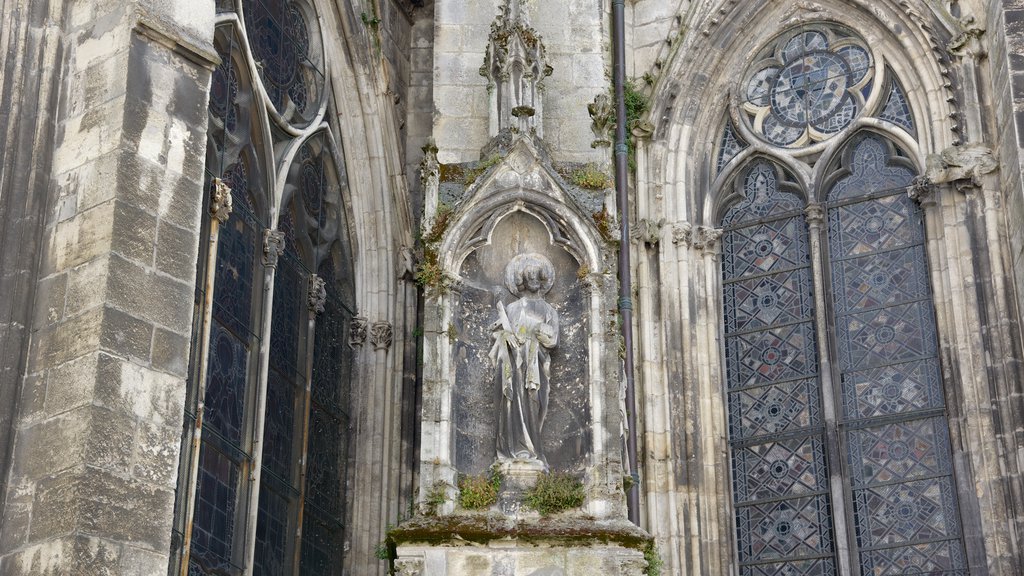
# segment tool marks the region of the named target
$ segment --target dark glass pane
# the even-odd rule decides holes
[[[303,521],[303,530],[301,564],[301,576],[341,576],[341,564],[338,552],[344,547],[342,526],[312,509],[307,508]]]
[[[256,543],[253,570],[254,576],[281,576],[292,572],[292,561],[288,553],[288,544],[293,535],[289,529],[290,509],[289,500],[276,493],[268,487],[269,482],[265,480],[261,484],[258,507],[258,514],[256,534]]]
[[[806,287],[811,285],[810,269],[805,267],[787,272],[745,279],[725,285],[725,329],[727,333],[765,328],[772,325],[787,324],[809,318],[812,314],[814,303]]]
[[[945,421],[939,417],[906,421],[851,431],[849,435],[850,460],[853,471],[851,480],[858,484],[869,485],[946,474],[951,469],[949,440]]]
[[[862,313],[857,313],[837,318],[836,328],[840,366],[845,371],[854,371],[887,364],[900,363],[934,355],[936,351],[936,339],[933,313],[929,300],[915,303],[894,306]]]
[[[233,445],[240,447],[242,443],[243,418],[246,392],[248,348],[238,337],[215,320],[211,330],[205,408],[204,430],[215,430],[220,436]]]
[[[831,553],[832,548],[831,531],[831,515],[827,495],[805,498],[793,498],[737,508],[740,561],[798,559],[802,556],[818,556]]]
[[[843,287],[843,291],[836,294],[837,312],[842,313],[875,308],[919,299],[929,296],[929,281],[925,268],[919,264],[925,261],[923,244],[904,249],[846,260],[841,260],[833,264],[833,276],[836,280],[837,286]]]
[[[866,576],[892,576],[910,574],[940,574],[944,576],[967,576],[969,571],[965,569],[967,562],[959,541],[948,540],[931,543],[872,551],[863,554],[862,574]]]
[[[234,574],[239,569],[232,563],[235,532],[236,509],[239,505],[237,489],[240,472],[239,467],[234,461],[205,443],[200,452],[200,469],[196,496],[189,569],[189,574]]]
[[[920,216],[916,207],[906,194],[901,193],[871,201],[844,205],[833,209],[829,215],[829,236],[835,259],[840,260],[850,257],[919,244],[923,241],[923,232],[920,225]]]
[[[247,170],[244,162],[237,162],[224,175],[224,179],[231,188],[235,213],[219,230],[216,274],[213,307],[214,317],[240,337],[246,338],[251,332],[253,277],[256,261],[257,236],[255,223],[246,216],[253,214],[253,203],[247,192]]]
[[[808,322],[768,330],[727,337],[725,347],[730,389],[762,385],[770,383],[814,376],[817,372],[816,342],[813,324]]]
[[[954,491],[951,476],[886,485],[854,491],[854,507],[859,545],[864,548],[955,538],[959,538],[959,522]]]
[[[933,358],[909,363],[846,373],[842,374],[844,416],[848,419],[853,420],[933,408],[942,408],[944,404],[938,364]]]
[[[720,140],[716,171],[721,172],[724,167],[743,150],[749,146],[739,135],[731,122],[727,122]]]

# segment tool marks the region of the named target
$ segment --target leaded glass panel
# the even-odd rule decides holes
[[[834,567],[828,472],[822,431],[813,299],[808,240],[800,198],[782,189],[782,173],[770,163],[759,160],[744,173],[740,190],[742,197],[722,218],[728,228],[723,235],[723,301],[731,460],[741,574],[833,574]]]
[[[720,142],[717,163],[717,172],[721,172],[724,167],[743,150],[749,145],[740,137],[731,121],[726,123]]]
[[[883,119],[903,128],[912,134],[916,134],[913,118],[908,102],[899,83],[893,80],[890,86],[890,93],[886,102],[878,118]]]
[[[238,490],[240,471],[240,464],[205,443],[199,454],[200,469],[197,485],[195,512],[192,529],[192,543],[189,566],[189,575],[236,573],[240,569],[234,564],[233,547],[235,533],[236,511],[240,504]]]
[[[858,556],[863,574],[894,574],[913,569],[960,571],[965,569],[951,459],[948,426],[942,414],[943,402],[937,354],[937,338],[924,249],[924,230],[919,207],[904,192],[914,175],[894,148],[880,138],[869,135],[857,140],[841,169],[846,175],[835,182],[828,194],[829,249],[842,403],[841,424],[846,446]]]

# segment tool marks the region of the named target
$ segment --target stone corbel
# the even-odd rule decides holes
[[[381,321],[373,324],[370,328],[369,338],[371,343],[376,351],[387,350],[391,347],[393,340],[393,329],[391,324],[386,321]]]
[[[940,154],[929,156],[925,176],[929,181],[935,184],[951,184],[963,193],[981,187],[984,176],[993,172],[999,167],[991,148],[977,144],[966,144],[945,149]]]
[[[368,335],[368,319],[361,316],[356,316],[351,320],[348,345],[353,349],[360,347],[366,342]]]
[[[823,206],[818,203],[810,203],[805,209],[805,218],[807,223],[810,228],[820,228],[824,221],[825,211]]]
[[[589,114],[592,120],[591,127],[596,139],[591,144],[591,148],[610,147],[612,143],[610,135],[615,121],[615,113],[611,99],[606,93],[602,93],[595,96],[594,101],[587,106]]]
[[[285,247],[285,237],[283,231],[270,229],[265,229],[263,236],[263,265],[270,268],[276,268],[278,263],[279,257],[284,253]]]
[[[646,244],[651,246],[658,244],[661,234],[661,230],[664,220],[654,221],[647,219],[640,219],[635,227],[631,232],[631,239],[635,242]]]
[[[913,182],[907,189],[908,197],[915,201],[924,209],[937,205],[936,185],[926,176],[919,176],[914,178]]]
[[[326,298],[326,284],[324,279],[315,274],[309,276],[308,297],[308,309],[315,314],[319,314],[325,312]]]
[[[972,56],[979,59],[987,54],[981,39],[986,30],[979,25],[974,17],[968,15],[959,19],[958,23],[960,31],[947,45],[949,52],[955,56],[961,57],[968,56]]]
[[[212,184],[211,192],[210,215],[222,224],[228,220],[233,209],[232,189],[220,178],[214,178]]]

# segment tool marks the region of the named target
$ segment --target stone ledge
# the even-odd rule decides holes
[[[546,545],[571,544],[575,546],[617,544],[626,548],[642,550],[652,542],[652,536],[626,520],[601,520],[580,516],[560,516],[536,519],[516,520],[495,512],[470,514],[464,513],[436,517],[418,516],[404,522],[388,532],[388,544],[398,546],[410,544],[451,545],[485,544],[497,540],[514,540],[526,544],[542,544]]]

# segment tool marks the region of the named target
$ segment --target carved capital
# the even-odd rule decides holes
[[[693,227],[689,222],[681,221],[673,224],[672,227],[672,242],[677,245],[681,243],[688,246],[691,242]]]
[[[368,318],[357,316],[352,319],[350,326],[349,339],[349,346],[354,349],[361,346],[366,342],[368,335]]]
[[[279,230],[265,229],[263,237],[263,264],[268,267],[272,268],[276,268],[280,256],[284,253],[285,245],[285,237],[284,232]]]
[[[907,194],[911,199],[915,201],[923,208],[933,206],[937,203],[936,192],[936,187],[927,176],[916,176],[907,190]]]
[[[393,329],[391,324],[386,321],[381,321],[373,324],[370,328],[370,332],[369,339],[375,350],[386,350],[391,347],[393,340]]]
[[[308,304],[309,310],[316,314],[323,313],[325,309],[327,292],[326,291],[326,284],[324,279],[315,274],[309,276],[308,297]]]
[[[210,214],[222,224],[228,220],[233,209],[232,190],[222,178],[214,178],[212,182],[211,191]]]
[[[810,227],[819,227],[823,224],[825,212],[824,207],[818,203],[810,203],[805,209],[805,217],[807,222]]]
[[[424,560],[421,558],[400,558],[395,560],[395,574],[398,576],[424,576]]]
[[[723,233],[723,229],[704,226],[697,226],[694,230],[691,243],[694,248],[703,252],[714,252],[717,248],[717,243]]]

